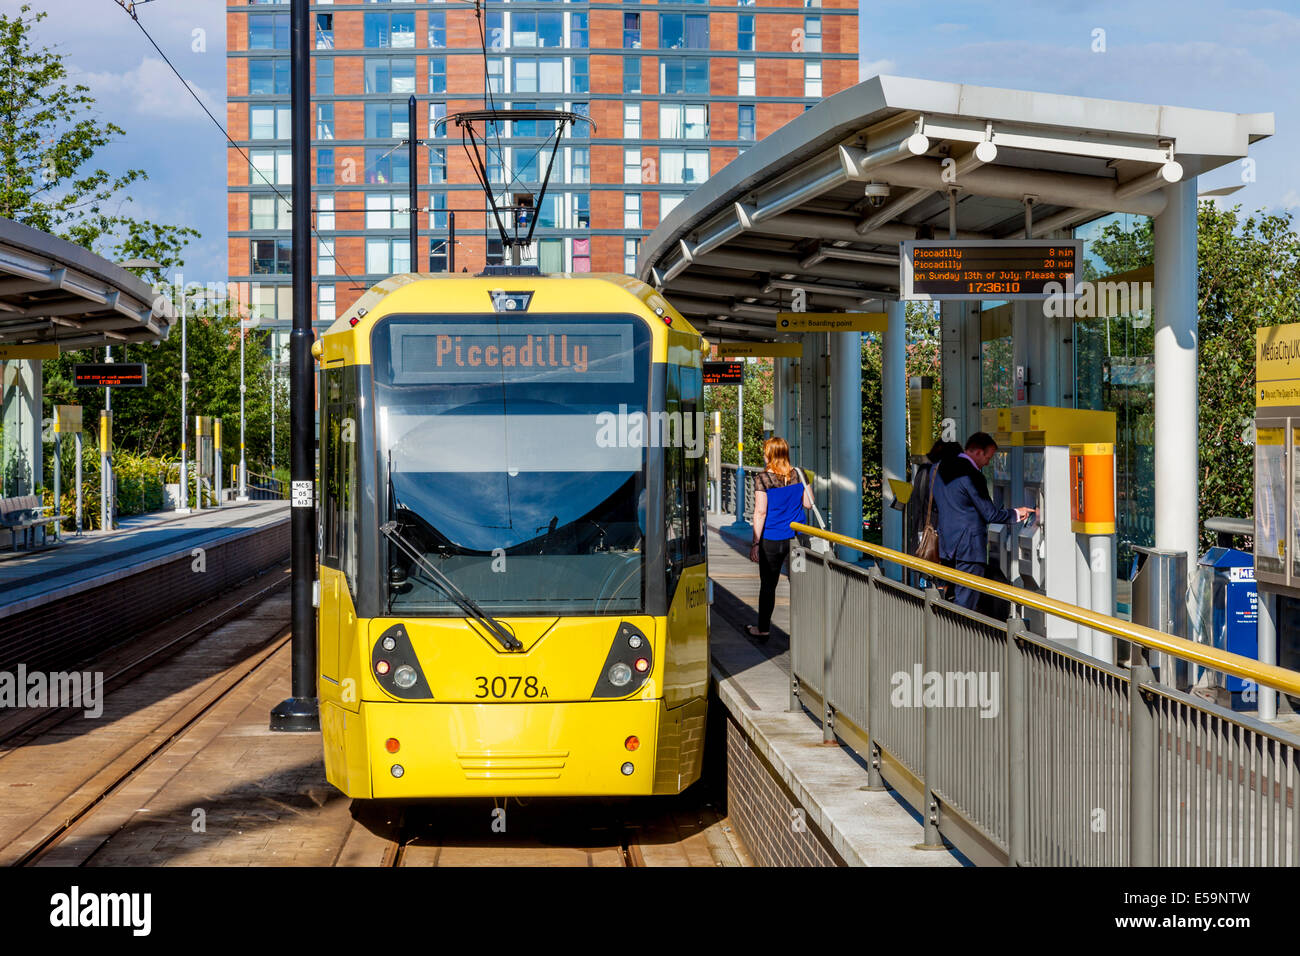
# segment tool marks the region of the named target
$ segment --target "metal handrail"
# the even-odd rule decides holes
[[[1042,611],[1151,649],[1167,652],[1215,670],[1271,687],[1292,695],[1300,695],[1300,673],[1160,632],[1145,626],[1116,619],[1091,610],[1010,585],[994,581],[847,536],[797,522],[790,522],[792,530],[825,540],[922,573],[928,578],[940,578],[1012,603]]]

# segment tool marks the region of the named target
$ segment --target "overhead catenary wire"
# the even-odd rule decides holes
[[[208,108],[201,98],[154,39],[136,13],[134,7],[140,3],[153,1],[147,0],[114,0],[134,21],[151,45],[182,84],[186,90],[221,133],[228,144],[235,148],[257,174],[282,202],[292,208],[290,200],[259,170],[254,167],[250,156],[229,134],[225,127]],[[364,288],[355,278],[339,266],[336,259],[335,266],[348,281],[357,287]],[[313,223],[311,230],[319,242],[326,242]]]

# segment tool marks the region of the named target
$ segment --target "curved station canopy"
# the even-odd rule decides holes
[[[155,295],[150,285],[123,268],[72,243],[0,217],[0,345],[56,346],[63,351],[165,339],[176,316],[168,297]]]
[[[879,75],[827,99],[756,144],[688,196],[644,242],[637,272],[702,329],[740,338],[774,338],[776,313],[789,310],[793,288],[805,289],[808,312],[863,311],[900,296],[899,242],[905,240],[950,238],[950,199],[955,201],[956,239],[1040,238],[1110,211],[1157,216],[1167,203],[1161,188],[1246,157],[1248,145],[1273,133],[1273,114],[1240,114],[992,88]]]

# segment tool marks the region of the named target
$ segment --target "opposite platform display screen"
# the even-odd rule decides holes
[[[917,240],[902,242],[900,289],[903,300],[996,300],[1043,299],[1056,295],[1074,295],[1079,286],[1082,257],[1082,240]]]

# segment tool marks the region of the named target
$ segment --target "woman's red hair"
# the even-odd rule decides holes
[[[773,436],[765,441],[763,447],[763,453],[768,469],[781,478],[784,482],[788,483],[793,469],[789,459],[789,445],[784,439],[777,436]]]

